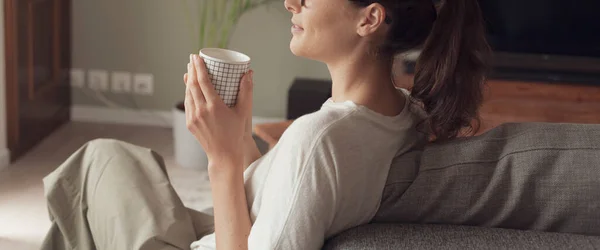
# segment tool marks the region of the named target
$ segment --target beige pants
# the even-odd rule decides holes
[[[185,208],[171,185],[162,158],[152,150],[114,140],[100,139],[89,142],[71,156],[53,172],[44,178],[44,186],[52,226],[43,243],[42,249],[74,249],[81,250],[96,249],[117,250],[152,249],[189,249],[192,242],[214,231],[213,216]]]

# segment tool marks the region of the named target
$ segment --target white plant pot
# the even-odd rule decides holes
[[[175,159],[178,164],[183,167],[201,170],[207,170],[208,163],[208,159],[205,152],[202,147],[190,131],[187,129],[185,113],[183,103],[179,103],[172,109],[174,125],[173,126],[174,148]]]

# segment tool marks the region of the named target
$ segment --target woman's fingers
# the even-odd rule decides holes
[[[207,69],[203,59],[201,59],[199,55],[193,55],[194,64],[196,71],[195,79],[196,78],[207,102],[214,104],[221,100],[216,92],[214,87],[208,75]]]
[[[243,115],[251,115],[252,110],[253,98],[253,71],[251,70],[245,74],[242,78],[240,84],[240,89],[238,93],[238,98],[237,103],[235,109]]]
[[[195,104],[192,94],[191,96],[190,86],[191,85],[186,82],[186,87],[184,103],[184,112],[185,110],[186,121],[188,129],[192,128],[190,127],[192,120],[193,122],[193,117],[192,117],[195,112]],[[188,63],[188,72],[191,67],[191,63]],[[184,78],[188,78],[186,77],[184,76]]]
[[[189,73],[185,73],[183,77],[184,81],[184,84],[187,84],[188,74]]]
[[[192,55],[190,55],[190,63],[188,67],[188,77],[187,86],[189,89],[194,100],[196,107],[197,108],[198,108],[206,103],[206,100],[204,94],[201,89],[198,83],[196,75],[197,74],[196,69],[192,60]]]

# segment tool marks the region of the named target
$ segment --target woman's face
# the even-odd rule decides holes
[[[290,45],[291,52],[296,55],[324,62],[335,60],[348,53],[354,48],[360,37],[356,34],[357,23],[360,10],[347,0],[285,0],[284,4],[287,10],[293,14],[291,31],[293,35]]]

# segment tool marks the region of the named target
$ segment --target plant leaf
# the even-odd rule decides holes
[[[255,8],[282,0],[197,0],[199,3],[199,42],[200,48],[211,46],[217,46],[223,48],[228,47],[233,28],[235,27],[243,14]],[[186,0],[181,0],[185,2],[184,8],[189,9],[189,7]],[[187,22],[191,24],[191,20]]]

